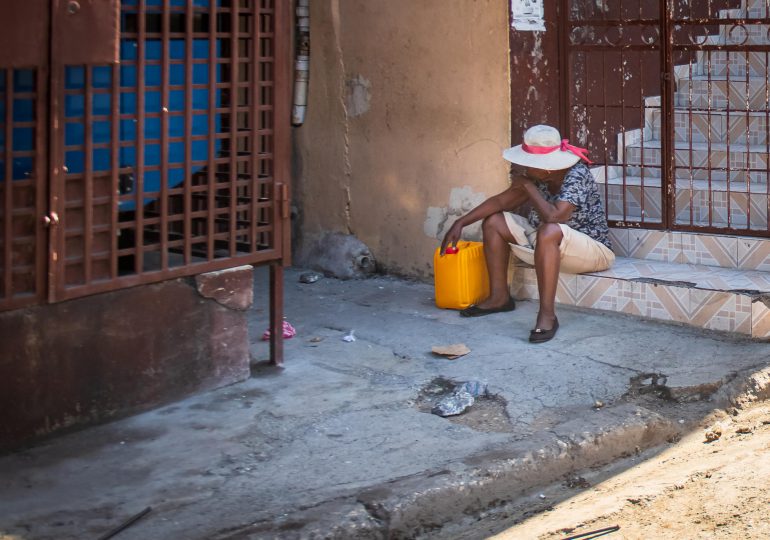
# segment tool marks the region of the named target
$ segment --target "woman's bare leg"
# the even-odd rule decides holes
[[[535,327],[545,330],[552,329],[555,316],[555,298],[560,266],[560,251],[559,246],[564,236],[558,223],[545,223],[537,230],[537,242],[535,252],[535,269],[537,278],[540,306]]]
[[[496,213],[484,219],[482,225],[485,257],[490,286],[490,295],[484,300],[477,304],[480,308],[487,309],[501,307],[508,302],[510,295],[507,277],[510,254],[510,244],[515,242],[502,213]]]

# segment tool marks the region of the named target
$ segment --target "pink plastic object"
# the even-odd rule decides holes
[[[450,246],[445,249],[445,254],[456,254],[459,252],[459,248],[455,246]]]
[[[282,328],[282,334],[284,339],[288,339],[294,337],[296,334],[296,330],[288,321],[284,320]],[[262,340],[266,341],[270,339],[270,330],[269,328],[262,334]]]

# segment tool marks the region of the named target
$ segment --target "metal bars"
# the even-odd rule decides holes
[[[103,4],[82,6],[83,20],[59,21],[65,13],[51,4],[50,63],[37,66],[0,66],[0,309],[60,300],[245,264],[284,264],[288,259],[288,210],[288,128],[289,112],[290,1],[286,0],[122,0],[119,13],[120,33],[112,42],[104,31],[100,43],[119,43],[119,63],[98,64],[106,57],[83,44],[87,36],[70,34],[84,21],[114,23],[115,11]],[[70,43],[68,60],[56,53],[61,43]]]
[[[562,58],[568,67],[567,80],[563,87],[568,107],[565,111],[568,136],[589,149],[589,155],[596,163],[592,171],[600,187],[610,222],[615,225],[632,225],[659,228],[664,226],[662,149],[664,145],[661,133],[664,112],[662,86],[663,60],[663,42],[660,4],[636,0],[598,4],[564,0],[561,6],[567,17],[560,17]]]
[[[45,260],[43,218],[45,195],[43,172],[46,151],[45,130],[46,69],[40,68],[0,69],[0,309],[9,309],[39,302],[45,295]]]
[[[275,39],[279,32],[288,38],[288,17],[277,17],[276,0],[123,0],[121,8],[120,66],[61,66],[66,81],[78,76],[82,83],[65,85],[63,105],[54,110],[64,126],[64,192],[68,194],[60,215],[66,241],[62,242],[54,297],[58,300],[237,265],[282,260],[284,244],[275,231],[282,230],[274,174],[273,130],[276,100],[288,99],[288,80],[275,81],[273,64],[288,61],[288,57],[276,58]],[[288,159],[286,144],[277,159]],[[284,1],[278,0],[281,13],[288,14]]]
[[[674,229],[770,236],[770,221],[768,217],[768,173],[769,169],[767,126],[770,103],[768,99],[768,53],[770,49],[770,16],[766,0],[751,0],[741,3],[712,2],[704,3],[691,0],[680,0],[671,4],[668,24],[671,35],[670,49],[673,58],[685,58],[689,65],[689,73],[676,78],[674,113],[683,119],[675,125],[673,136],[676,146],[673,157],[672,185],[676,185],[675,196],[669,201]]]
[[[770,9],[768,0],[731,0],[646,2],[635,0],[597,4],[566,0],[560,5],[567,17],[561,17],[561,57],[568,70],[563,88],[568,102],[564,112],[569,136],[588,148],[599,163],[593,169],[612,225],[770,236],[770,189],[767,184],[770,170],[770,75]]]

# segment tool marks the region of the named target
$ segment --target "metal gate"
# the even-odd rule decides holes
[[[65,299],[240,265],[283,261],[288,254],[289,0],[27,0],[6,4],[0,26],[0,310]]]
[[[768,182],[770,135],[770,0],[636,0],[584,2],[579,0],[562,0],[560,25],[563,113],[569,137],[588,147],[597,165],[592,171],[602,189],[610,225],[764,236],[770,236],[770,190]]]

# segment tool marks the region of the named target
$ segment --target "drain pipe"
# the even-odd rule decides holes
[[[309,76],[310,32],[310,23],[309,0],[297,0],[296,11],[297,45],[295,63],[295,80],[292,119],[293,126],[299,126],[303,124],[307,107],[307,99]]]

